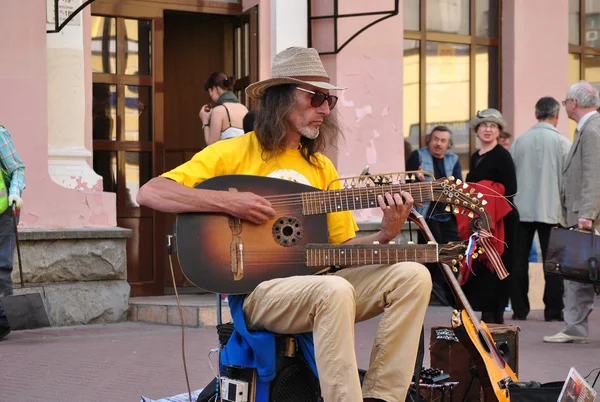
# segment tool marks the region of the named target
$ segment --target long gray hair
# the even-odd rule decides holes
[[[286,148],[286,134],[289,128],[289,121],[288,117],[295,103],[294,90],[297,85],[293,84],[284,84],[267,88],[260,100],[259,107],[254,126],[257,137],[263,149],[263,159],[267,160],[284,152]],[[319,152],[323,152],[328,145],[336,147],[341,131],[334,113],[324,117],[320,130],[320,135],[314,139],[309,139],[303,136],[301,138],[301,154],[312,166],[321,167],[315,154]]]

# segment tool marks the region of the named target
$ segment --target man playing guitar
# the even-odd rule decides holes
[[[432,287],[429,271],[422,265],[411,261],[388,265],[367,265],[326,275],[286,277],[262,282],[244,299],[243,310],[248,328],[286,334],[313,332],[316,359],[322,396],[325,402],[404,401],[412,378],[421,330]],[[325,190],[338,174],[331,161],[321,153],[327,143],[336,144],[340,130],[331,112],[338,99],[328,91],[342,89],[331,84],[316,50],[296,47],[286,49],[275,56],[270,79],[251,84],[246,91],[249,96],[261,101],[253,132],[206,147],[189,161],[157,178],[152,179],[141,188],[137,197],[139,204],[170,213],[203,212],[227,214],[259,226],[276,216],[277,204],[253,193],[194,189],[195,185],[212,177],[231,174],[243,174],[284,178]],[[376,197],[383,214],[381,230],[373,235],[356,238],[357,225],[350,211],[330,213],[327,217],[330,243],[363,244],[388,243],[398,235],[411,210],[413,199],[409,192],[398,194],[385,193]],[[354,324],[382,314],[372,351],[370,365],[361,390],[354,347]]]

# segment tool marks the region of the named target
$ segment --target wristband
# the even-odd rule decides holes
[[[210,124],[202,124],[202,129],[203,129],[210,126],[208,125]]]

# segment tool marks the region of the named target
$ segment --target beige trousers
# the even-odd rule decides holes
[[[261,283],[245,300],[243,308],[248,327],[255,330],[263,329],[282,334],[291,334],[313,331],[315,354],[322,395],[325,402],[362,402],[363,397],[379,398],[388,402],[404,402],[411,381],[419,343],[420,334],[432,287],[430,275],[427,269],[419,263],[406,262],[392,265],[374,265],[344,269],[332,275],[316,276],[301,276],[277,279]],[[377,316],[383,313],[371,352],[370,363],[361,391],[354,345],[354,324]]]

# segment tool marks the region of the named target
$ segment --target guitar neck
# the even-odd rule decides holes
[[[436,199],[436,192],[441,197],[441,188],[438,188],[440,183],[432,182],[414,182],[416,183],[380,185],[376,186],[323,191],[307,192],[299,194],[302,198],[302,209],[303,215],[315,215],[334,212],[375,208],[380,207],[376,196],[388,193],[399,193],[403,191],[409,192],[412,196],[415,202],[419,203],[432,201]]]
[[[380,264],[389,264],[410,261],[422,263],[438,262],[438,244],[423,244],[411,245],[389,244],[358,245],[308,244],[306,250],[307,267],[346,266]]]

